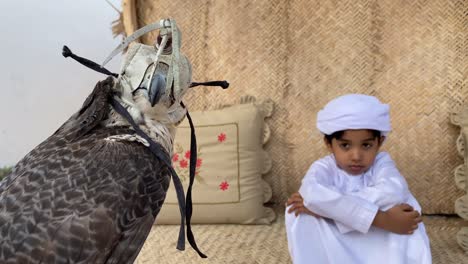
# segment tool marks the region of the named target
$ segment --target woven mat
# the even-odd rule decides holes
[[[194,81],[226,79],[231,83],[231,88],[225,91],[212,88],[202,88],[190,92],[185,101],[192,110],[208,109],[217,104],[232,104],[242,95],[250,94],[260,99],[271,98],[275,103],[275,112],[271,118],[272,138],[267,147],[273,158],[273,169],[266,179],[273,187],[274,201],[281,204],[291,192],[297,191],[300,181],[311,162],[326,154],[322,138],[315,128],[316,113],[327,102],[340,94],[356,92],[374,95],[391,105],[392,124],[394,129],[384,147],[388,150],[407,179],[411,189],[421,204],[425,213],[454,213],[454,201],[463,194],[454,184],[453,169],[463,161],[457,154],[455,145],[458,129],[449,123],[449,112],[456,110],[468,99],[468,18],[468,0],[397,1],[359,0],[306,0],[288,1],[276,0],[234,1],[134,0],[138,27],[168,17],[175,18],[183,34],[183,51],[193,62]],[[153,43],[154,34],[143,37],[144,43]]]
[[[152,264],[156,263],[163,264],[207,263],[220,264],[255,264],[266,263],[271,264],[275,263],[282,264],[290,263],[284,224],[284,214],[272,225],[196,225],[192,227],[196,237],[197,243],[204,253],[208,255],[209,259],[200,259],[194,250],[188,245],[186,251],[179,251],[175,248],[179,227],[174,225],[166,226],[154,226],[136,262],[138,264]],[[430,238],[434,264],[443,264],[454,263],[459,264],[468,263],[468,254],[464,253],[455,240],[455,235],[461,226],[468,224],[457,217],[450,218],[444,217],[425,217],[424,221]]]

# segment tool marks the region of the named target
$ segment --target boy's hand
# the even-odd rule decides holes
[[[304,205],[302,196],[297,192],[291,195],[288,199],[286,203],[286,207],[287,206],[293,205],[289,208],[288,213],[293,213],[293,211],[297,217],[300,213],[305,213],[316,217],[320,217],[320,215],[314,213],[306,208]]]
[[[414,230],[418,229],[418,224],[423,221],[418,211],[415,211],[410,205],[406,204],[401,204],[395,206],[384,212],[379,211],[376,216],[373,223],[376,226],[388,231],[399,234],[413,234]]]

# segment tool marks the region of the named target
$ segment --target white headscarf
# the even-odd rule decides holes
[[[381,103],[376,97],[360,94],[348,94],[336,98],[329,102],[323,109],[318,112],[317,119],[317,127],[323,134],[330,135],[338,131],[353,129],[369,129],[381,131],[382,135],[387,135],[391,130],[391,126],[389,112],[389,105]]]

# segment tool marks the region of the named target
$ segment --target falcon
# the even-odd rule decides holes
[[[179,53],[180,45],[179,32],[174,20],[163,20],[138,31],[119,46],[117,52],[127,48],[131,41],[150,30],[160,29],[160,36],[155,47],[138,44],[130,45],[120,75],[112,74],[81,57],[81,63],[113,76],[99,82],[78,111],[65,122],[58,130],[19,161],[12,171],[0,184],[0,263],[132,263],[137,256],[162,206],[172,176],[175,184],[179,183],[170,163],[176,126],[186,117],[187,111],[182,102],[182,97],[189,88],[197,84],[191,83],[191,67],[187,58]],[[185,203],[181,200],[181,236],[185,237],[184,231]],[[189,215],[187,221],[187,233],[192,245],[201,255],[191,235]],[[79,58],[65,47],[63,55]],[[187,194],[187,208],[192,203]],[[179,250],[184,248],[183,242],[179,241]]]

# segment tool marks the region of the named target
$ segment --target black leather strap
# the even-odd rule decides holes
[[[181,250],[185,250],[185,232],[184,228],[185,226],[184,221],[186,218],[187,224],[187,237],[190,244],[194,250],[203,258],[208,257],[200,251],[197,246],[192,232],[190,223],[192,212],[192,199],[191,195],[195,174],[195,169],[197,157],[196,152],[196,142],[194,128],[192,121],[188,113],[187,114],[191,128],[191,146],[190,169],[190,180],[185,202],[184,197],[183,186],[177,174],[173,168],[171,160],[168,154],[164,151],[160,145],[156,143],[143,132],[134,121],[126,109],[114,98],[110,101],[114,109],[130,123],[138,135],[145,139],[149,144],[149,148],[153,154],[165,163],[170,170],[176,191],[181,215],[181,221],[178,241],[177,244],[177,249]]]
[[[75,55],[67,46],[63,46],[62,53],[62,54],[65,58],[70,57],[71,57],[78,62],[83,65],[87,67],[96,71],[104,74],[113,76],[117,78],[118,74],[110,72],[110,71],[96,63],[88,59]]]

